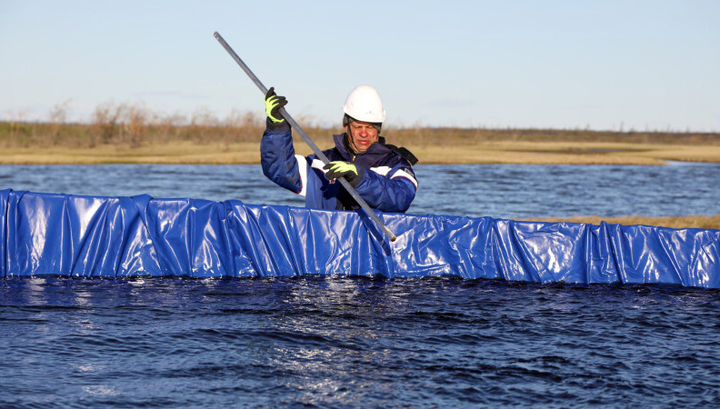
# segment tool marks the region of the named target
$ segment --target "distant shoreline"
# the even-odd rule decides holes
[[[260,162],[259,145],[264,129],[264,119],[251,114],[238,115],[221,121],[214,117],[183,119],[157,117],[136,107],[98,107],[92,123],[84,124],[53,122],[16,122],[0,121],[0,164],[137,164],[142,163],[165,164],[256,164]],[[382,129],[389,143],[407,148],[419,158],[419,164],[610,164],[657,165],[672,161],[709,162],[720,163],[720,133],[647,131],[641,132],[632,130],[624,132],[579,130],[454,128],[411,127],[398,129],[388,125]],[[332,147],[332,133],[340,133],[340,129],[315,127],[300,124],[321,150]],[[312,150],[295,134],[295,145],[298,154],[309,155]]]
[[[535,164],[539,165],[560,164],[583,165],[661,165],[673,161],[720,163],[720,145],[662,144],[649,144],[602,142],[541,142],[480,141],[467,145],[450,145],[428,144],[419,145],[403,144],[419,158],[419,164]],[[0,164],[36,164],[40,165],[63,164],[260,164],[259,142],[222,143],[212,142],[201,144],[191,141],[171,141],[163,144],[149,143],[133,147],[121,144],[109,144],[90,147],[76,147],[34,144],[26,146],[1,146]],[[310,149],[299,141],[295,145],[298,154],[306,155],[311,153]],[[331,146],[316,142],[321,149]]]

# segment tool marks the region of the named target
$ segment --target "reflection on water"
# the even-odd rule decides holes
[[[716,188],[720,175],[720,164],[672,162],[665,166],[600,165],[419,165],[415,167],[420,186],[417,198],[408,212],[414,214],[440,214],[478,217],[512,218],[587,215],[613,216],[634,215],[658,216],[710,214],[719,214],[720,190]],[[157,198],[194,198],[218,201],[236,199],[251,204],[304,206],[303,198],[278,187],[263,176],[260,165],[0,165],[0,189],[25,190],[39,192],[107,196],[129,196],[147,194]]]
[[[93,280],[50,278],[39,281],[20,278],[0,280],[0,345],[4,346],[0,372],[8,380],[0,390],[1,407],[164,407],[173,408],[300,407],[338,408],[377,407],[669,407],[719,407],[720,358],[717,354],[718,291],[664,286],[634,286],[507,283],[494,280],[422,279],[378,279],[327,277],[309,277],[289,279],[231,279],[223,280],[165,279]]]

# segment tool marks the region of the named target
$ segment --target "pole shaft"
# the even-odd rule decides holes
[[[386,235],[394,242],[396,237],[362,198],[344,177],[338,179],[341,184],[355,200],[365,212]],[[225,49],[256,85],[264,95],[268,90],[259,79],[242,60],[227,43],[219,33],[215,31],[214,36]],[[312,150],[315,155],[325,164],[329,162],[328,158],[317,146],[299,125],[283,107],[279,111],[295,131],[299,134]]]

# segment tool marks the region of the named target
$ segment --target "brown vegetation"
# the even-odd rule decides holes
[[[88,123],[67,123],[67,102],[55,106],[47,122],[7,121],[0,122],[0,146],[3,150],[0,163],[245,163],[259,163],[259,141],[264,129],[264,116],[251,112],[234,112],[222,120],[207,110],[198,110],[190,117],[158,114],[140,104],[103,104],[97,107]],[[634,131],[622,132],[577,130],[404,127],[387,126],[383,129],[390,143],[409,148],[425,164],[437,163],[618,164],[658,164],[668,160],[720,162],[720,133],[648,131],[640,132]],[[311,120],[301,117],[298,121],[319,147],[332,146],[332,134],[341,130],[315,126]],[[295,148],[303,155],[311,152],[299,137]]]
[[[529,219],[527,221],[558,222],[583,223],[598,225],[603,221],[610,224],[659,226],[680,229],[689,228],[712,229],[720,230],[720,214],[717,215],[707,216],[700,215],[696,216],[673,216],[657,217],[635,216],[611,217],[589,216],[577,216],[566,218],[551,218]]]
[[[210,143],[221,143],[228,144],[240,142],[256,141],[264,128],[264,120],[255,114],[233,112],[223,121],[207,110],[198,110],[190,118],[180,115],[163,116],[145,108],[141,103],[133,105],[105,103],[96,108],[89,123],[65,123],[66,113],[61,105],[55,107],[48,122],[7,121],[0,122],[0,146],[7,148],[38,147],[94,148],[103,145],[124,146],[134,148],[150,145],[162,145],[179,142],[192,142],[200,145]]]

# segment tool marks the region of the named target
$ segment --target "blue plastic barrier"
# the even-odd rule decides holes
[[[216,202],[194,199],[154,199],[148,196],[124,197],[94,197],[1,190],[0,195],[0,276],[20,276],[126,277],[143,276],[234,277],[326,275],[403,277],[452,276],[537,282],[598,283],[661,283],[720,289],[720,230],[686,229],[609,224],[545,223],[482,218],[428,215],[379,214],[398,239],[392,243],[383,241],[381,236],[370,233],[361,213],[305,209],[296,207],[246,205],[239,201]]]

